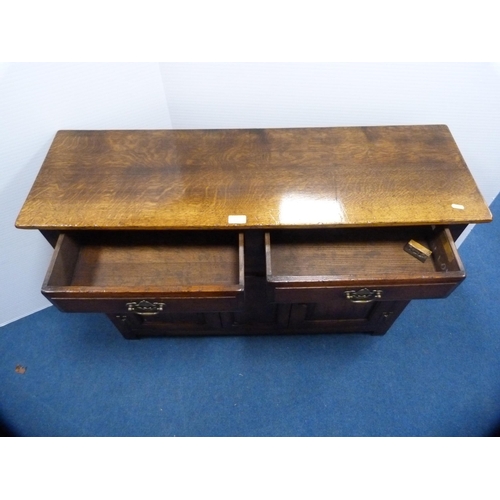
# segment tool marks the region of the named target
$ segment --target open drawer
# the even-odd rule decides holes
[[[244,289],[244,257],[243,234],[230,231],[74,231],[59,235],[52,260],[42,287],[42,293],[62,311],[76,312],[135,313],[146,316],[158,314],[237,311],[242,305]]]
[[[267,279],[273,301],[278,303],[321,302],[332,300],[349,301],[360,304],[375,301],[405,301],[422,298],[445,298],[465,277],[465,272],[449,229],[442,227],[416,226],[412,227],[297,230],[277,231],[265,234]],[[433,252],[426,261],[422,262],[404,250],[405,245],[413,239]]]

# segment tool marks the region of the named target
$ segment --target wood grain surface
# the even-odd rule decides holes
[[[16,222],[18,228],[55,229],[199,229],[367,226],[449,224],[491,221],[491,215],[447,127],[443,125],[278,129],[216,130],[62,131],[57,133],[39,174]],[[239,224],[230,223],[233,215],[245,217],[236,218]]]
[[[332,280],[342,277],[354,280],[384,277],[416,279],[442,279],[440,275],[446,275],[453,271],[462,271],[462,265],[453,252],[454,244],[451,237],[447,238],[445,230],[433,232],[430,228],[415,226],[415,227],[347,229],[341,229],[334,231],[310,230],[294,231],[290,230],[276,231],[266,234],[267,268],[268,279],[278,282],[297,281],[304,279],[318,282]],[[413,237],[428,248],[434,249],[430,258],[423,262],[404,251],[405,244]],[[441,270],[441,262],[447,266]]]
[[[242,288],[244,283],[243,252],[243,235],[229,231],[197,232],[140,231],[133,239],[125,231],[82,231],[61,235],[60,242],[55,251],[54,262],[46,280],[46,286],[67,288],[77,292],[81,289],[88,291],[92,288],[107,290],[111,297],[117,290],[130,289],[143,292],[157,288],[162,292],[170,290],[190,292],[195,296],[200,290],[213,291]]]

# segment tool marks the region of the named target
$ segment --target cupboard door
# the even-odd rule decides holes
[[[329,301],[326,302],[278,304],[277,320],[280,326],[292,330],[302,330],[306,332],[310,330],[321,332],[351,333],[353,332],[379,334],[384,334],[410,301],[381,301],[366,303],[354,303],[347,301]]]

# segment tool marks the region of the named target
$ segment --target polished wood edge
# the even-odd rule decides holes
[[[90,301],[98,299],[100,301],[108,299],[109,301],[124,300],[150,299],[154,298],[159,299],[172,300],[177,299],[182,300],[186,299],[193,300],[222,299],[235,299],[244,293],[243,289],[239,287],[233,290],[225,289],[220,291],[214,291],[213,288],[205,292],[200,290],[181,292],[174,292],[165,288],[156,288],[135,290],[124,288],[107,288],[104,291],[102,288],[82,287],[76,290],[68,290],[68,288],[58,287],[47,287],[42,289],[42,294],[50,296],[51,299],[86,299]],[[193,295],[196,291],[204,294],[199,296]]]
[[[419,124],[404,124],[372,125],[316,126],[311,127],[307,126],[275,127],[269,127],[215,128],[172,128],[136,129],[137,128],[125,129],[58,129],[54,135],[54,139],[59,136],[66,135],[94,134],[121,133],[125,134],[136,133],[179,133],[183,134],[189,132],[202,134],[205,133],[237,132],[282,131],[299,131],[303,130],[307,131],[316,130],[339,130],[360,129],[419,128],[445,128],[451,136],[451,132],[448,125],[443,123],[421,123]]]
[[[335,288],[348,286],[353,287],[385,286],[418,285],[432,285],[456,283],[458,281],[465,279],[466,275],[465,271],[454,271],[443,273],[436,272],[435,274],[422,274],[417,278],[413,275],[390,275],[375,277],[364,275],[362,279],[357,275],[319,276],[283,276],[268,278],[268,283],[280,287],[281,284],[287,287],[316,287],[320,284],[323,289],[331,288]]]
[[[73,226],[63,225],[59,226],[47,225],[36,225],[19,223],[16,221],[15,227],[18,229],[48,231],[74,231],[95,230],[118,231],[139,231],[143,230],[158,231],[189,231],[198,230],[202,231],[219,230],[244,231],[247,230],[264,230],[268,231],[272,230],[291,229],[324,229],[357,228],[384,227],[421,226],[439,225],[456,226],[471,224],[481,224],[493,222],[493,216],[490,211],[489,217],[478,219],[471,219],[466,217],[451,219],[441,219],[439,220],[431,219],[423,221],[406,220],[396,221],[390,223],[358,224],[346,223],[309,225],[311,224],[291,225],[261,225],[248,223],[237,228],[232,224],[223,224],[215,226],[211,225],[203,226],[199,225],[189,226],[157,226],[153,225],[129,226],[123,226],[105,225],[97,227],[85,225],[81,226]]]
[[[76,296],[79,294],[89,294],[103,296],[132,296],[136,297],[144,295],[153,296],[163,296],[165,297],[173,295],[180,298],[186,297],[187,298],[193,297],[192,293],[200,293],[200,296],[214,296],[219,297],[221,293],[236,293],[243,292],[244,288],[240,285],[209,285],[187,286],[158,286],[138,287],[116,286],[57,286],[44,284],[42,287],[42,292],[55,294],[62,293],[66,296]]]
[[[490,218],[474,219],[434,220],[413,222],[415,221],[405,220],[391,223],[371,224],[350,224],[350,223],[307,225],[287,225],[273,226],[269,225],[245,224],[244,228],[239,227],[239,231],[252,230],[264,230],[268,231],[286,229],[290,230],[307,229],[338,229],[345,228],[395,227],[410,226],[450,225],[471,224],[478,224],[489,223],[493,221],[492,215]],[[233,231],[237,230],[234,225],[186,226],[179,227],[173,226],[164,227],[143,225],[145,226],[124,227],[122,226],[102,226],[98,227],[90,226],[54,226],[30,225],[16,224],[15,228],[26,230],[55,231],[76,231],[95,230],[118,231],[140,231],[144,230],[153,231],[205,231],[216,230]]]

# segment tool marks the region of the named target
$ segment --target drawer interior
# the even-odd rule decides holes
[[[175,232],[163,231],[80,231],[60,235],[44,287],[87,287],[112,289],[125,287],[132,288],[156,288],[164,290],[180,290],[195,287],[218,287],[228,289],[235,289],[243,287],[243,235],[228,231],[179,231]]]
[[[266,264],[268,281],[304,281],[312,278],[323,281],[341,279],[372,279],[384,277],[391,278],[397,277],[416,278],[435,277],[448,273],[463,273],[463,267],[448,229],[418,226],[412,227],[377,228],[358,228],[327,230],[285,230],[266,233]],[[432,250],[432,255],[422,262],[405,251],[404,247],[411,239]]]

